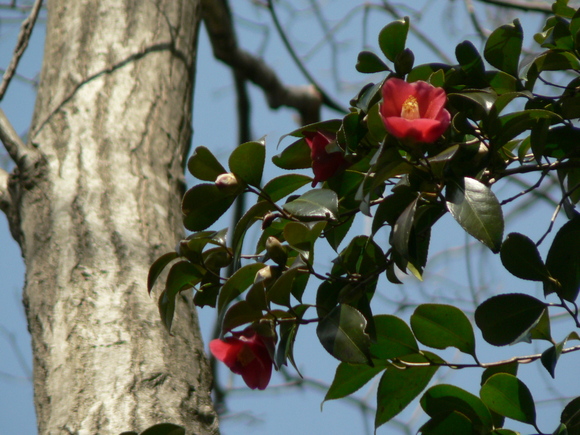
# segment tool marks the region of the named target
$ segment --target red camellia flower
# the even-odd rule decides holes
[[[341,151],[336,151],[328,152],[329,145],[335,143],[335,138],[332,134],[320,131],[311,132],[307,131],[304,134],[306,142],[311,151],[312,168],[314,174],[313,187],[319,182],[325,181],[331,177],[341,169],[348,165]]]
[[[445,131],[450,123],[450,113],[444,108],[446,101],[446,92],[441,88],[437,88],[423,81],[409,83],[397,78],[391,78],[386,81],[382,88],[383,101],[380,106],[380,113],[387,131],[394,136],[401,139],[410,139],[416,142],[431,143],[438,139]]]
[[[271,377],[273,363],[269,347],[273,350],[274,342],[273,338],[264,337],[257,334],[255,330],[250,326],[241,332],[233,332],[233,336],[228,337],[224,339],[215,339],[210,342],[209,346],[212,353],[217,359],[225,363],[233,373],[240,374],[247,385],[252,389],[257,389],[264,390],[267,386]]]

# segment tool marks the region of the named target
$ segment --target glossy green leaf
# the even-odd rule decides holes
[[[231,171],[246,183],[255,187],[260,187],[265,160],[265,145],[264,140],[248,142],[237,146],[231,154],[228,162]]]
[[[551,281],[546,281],[544,285],[545,294],[554,292],[564,299],[571,302],[575,301],[580,290],[580,216],[576,216],[561,227],[554,239],[548,253],[546,263],[547,268],[550,274],[559,284],[555,284]]]
[[[472,423],[476,433],[488,433],[493,427],[492,415],[486,405],[482,402],[480,398],[456,386],[444,384],[440,384],[432,387],[427,390],[422,397],[420,403],[424,411],[431,417],[435,419],[439,419],[444,416],[457,412],[465,416]]]
[[[226,282],[223,286],[218,298],[218,313],[221,313],[228,305],[232,301],[245,291],[249,287],[251,286],[255,279],[257,272],[266,265],[262,263],[253,263],[244,266],[236,271]]]
[[[312,163],[311,158],[311,151],[303,137],[288,146],[279,154],[272,158],[272,162],[281,169],[291,170],[300,169],[310,168]]]
[[[428,81],[431,76],[435,73],[439,71],[446,72],[453,68],[449,65],[441,63],[430,63],[428,64],[422,64],[415,67],[413,69],[407,76],[407,81],[411,83],[419,80]]]
[[[275,209],[274,205],[267,201],[260,201],[251,207],[237,223],[234,232],[232,239],[232,248],[234,251],[234,259],[236,265],[238,263],[242,248],[244,236],[249,228],[256,222]]]
[[[150,294],[157,279],[167,265],[178,257],[178,254],[175,252],[169,252],[159,257],[151,266],[148,275],[147,283],[148,293]]]
[[[169,423],[161,423],[150,427],[141,433],[141,435],[186,435],[186,430],[181,426]]]
[[[409,326],[401,319],[392,315],[376,315],[374,319],[376,334],[376,341],[371,344],[370,350],[373,358],[385,360],[400,357],[420,352],[414,336]]]
[[[444,349],[448,347],[454,347],[465,353],[475,357],[475,339],[473,329],[470,322],[465,314],[459,309],[453,306],[438,304],[422,304],[416,308],[410,320],[411,327],[417,339],[424,345],[438,349]]]
[[[529,341],[529,331],[538,323],[546,308],[546,304],[531,296],[523,294],[504,294],[490,298],[477,307],[475,314],[475,319],[477,326],[481,329],[484,339],[489,343],[498,346],[508,345],[523,340]]]
[[[313,248],[314,244],[321,234],[326,225],[325,221],[320,221],[318,222],[309,223],[293,222],[288,222],[285,226],[283,232],[284,237],[288,244],[306,257],[308,259]]]
[[[407,260],[409,259],[409,239],[412,231],[416,211],[419,198],[415,198],[401,214],[393,227],[391,238],[393,248],[397,250],[402,257]]]
[[[405,48],[406,40],[409,28],[409,18],[405,16],[404,18],[390,23],[381,30],[379,34],[379,45],[386,58],[395,63],[396,58]]]
[[[481,433],[476,431],[473,423],[464,415],[459,412],[455,411],[450,413],[439,415],[433,418],[432,418],[419,429],[419,433],[426,435],[455,435],[476,434]]]
[[[544,351],[541,356],[541,362],[542,364],[553,378],[555,378],[555,369],[558,361],[560,357],[564,346],[566,341],[565,340],[561,342],[553,345]]]
[[[516,19],[512,24],[504,25],[494,30],[487,40],[484,51],[484,57],[494,67],[515,77],[518,77],[518,70],[519,60],[521,52],[523,39],[523,31],[520,22]]]
[[[188,162],[188,170],[193,176],[201,180],[214,182],[219,175],[227,172],[211,152],[209,149],[203,146],[199,146],[194,151]]]
[[[375,429],[390,420],[398,414],[425,389],[438,367],[436,366],[415,367],[407,368],[403,370],[394,366],[389,366],[381,378],[377,392],[377,409],[375,417]],[[419,354],[409,355],[404,358],[404,361],[419,363],[429,361],[440,361],[440,358],[436,355],[429,352],[424,352],[425,356]]]
[[[490,86],[498,95],[502,95],[506,93],[516,92],[520,89],[521,85],[519,81],[514,77],[501,71],[488,71],[485,73],[486,79]]]
[[[281,322],[279,329],[279,333],[280,341],[276,353],[275,360],[277,367],[280,367],[287,364],[287,360],[289,360],[298,373],[300,373],[294,359],[294,344],[300,323],[294,322]],[[280,314],[282,314],[290,318],[294,318],[298,321],[303,318],[304,313],[311,307],[308,305],[302,304],[293,307],[291,312],[280,312],[274,311],[278,318],[284,317]]]
[[[334,191],[327,189],[315,189],[307,192],[291,202],[286,203],[283,207],[285,211],[297,217],[315,220],[338,220],[338,198]]]
[[[364,73],[373,73],[385,71],[389,71],[389,67],[374,53],[369,51],[361,51],[358,55],[356,66],[357,71]]]
[[[319,322],[316,332],[321,343],[326,350],[333,356],[343,362],[358,364],[370,364],[371,360],[369,351],[370,343],[369,335],[365,331],[367,322],[363,315],[356,309],[346,304],[341,304],[333,309],[330,313]]]
[[[262,317],[262,311],[254,307],[247,301],[243,300],[234,304],[226,311],[222,323],[222,332],[225,333],[232,330],[237,327],[245,324],[257,321]]]
[[[341,362],[338,366],[332,383],[323,401],[339,399],[347,396],[357,391],[365,385],[379,373],[385,369],[385,366],[381,365],[370,366],[365,364],[352,364]]]
[[[158,302],[158,307],[160,315],[161,320],[166,329],[170,332],[174,315],[175,309],[175,295],[169,297],[166,290],[163,290],[159,297]]]
[[[497,413],[506,417],[528,424],[535,425],[536,421],[536,414],[534,400],[527,386],[515,376],[504,373],[498,373],[489,378],[481,388],[480,393],[480,397],[487,407]]]
[[[547,308],[542,315],[539,320],[529,332],[530,337],[535,340],[540,339],[548,341],[553,344],[553,340],[551,334],[551,330],[550,317]]]
[[[201,266],[195,265],[187,261],[181,261],[174,264],[170,269],[167,277],[165,289],[171,295],[175,295],[181,291],[191,288],[198,284],[202,279],[206,271]]]
[[[141,433],[141,435],[186,435],[186,430],[181,426],[169,423],[161,423],[150,427]]]
[[[394,62],[395,70],[398,75],[403,76],[407,75],[412,69],[414,64],[415,58],[414,53],[409,48],[405,48],[404,50],[399,53],[396,57]],[[438,85],[431,83],[437,87]]]
[[[499,252],[503,236],[504,224],[502,209],[496,197],[488,187],[475,179],[466,177],[460,182],[454,182],[448,186],[446,196],[448,209],[457,222],[463,227],[465,231],[480,241],[494,252]]]
[[[483,60],[475,46],[469,41],[464,41],[457,45],[455,52],[457,60],[468,77],[478,82],[484,82],[485,78],[485,66]]]
[[[276,281],[268,291],[266,296],[269,301],[282,306],[290,307],[291,305],[290,295],[292,294],[294,284],[296,279],[306,274],[297,268],[290,268],[282,273],[282,274]]]
[[[235,195],[230,195],[217,188],[215,184],[199,184],[188,190],[183,197],[182,206],[184,226],[191,231],[200,231],[205,229],[214,223],[227,211],[234,201],[236,197]]]
[[[509,233],[501,247],[500,256],[503,265],[510,273],[519,278],[527,280],[538,281],[542,281],[549,277],[549,273],[544,263],[534,242],[526,236],[519,233]]]
[[[287,174],[273,178],[263,187],[263,192],[268,195],[273,202],[276,202],[294,192],[298,189],[311,182],[313,178],[298,174]]]
[[[479,120],[485,118],[489,113],[498,97],[496,93],[486,90],[466,90],[460,93],[450,93],[448,96],[450,102],[455,108],[463,113],[468,117],[475,120]]]
[[[561,415],[560,422],[565,425],[568,431],[568,435],[576,435],[580,434],[580,397],[576,397],[566,405]]]

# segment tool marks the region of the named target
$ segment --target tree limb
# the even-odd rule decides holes
[[[478,0],[479,2],[491,5],[520,10],[530,12],[538,12],[547,14],[552,13],[551,3],[540,2],[538,1],[514,0]]]
[[[36,0],[32,8],[29,16],[22,23],[12,58],[4,73],[0,87],[0,101],[2,100],[19,63],[20,59],[24,53],[28,45],[29,40],[43,2],[42,0]]]
[[[202,0],[202,17],[210,39],[215,58],[223,62],[240,74],[261,88],[265,93],[269,105],[273,110],[282,106],[292,107],[300,113],[302,123],[307,124],[317,122],[320,118],[320,108],[323,98],[321,94],[312,85],[300,86],[284,86],[274,71],[262,59],[251,54],[238,47],[231,14],[226,0]]]
[[[0,109],[0,140],[4,145],[9,155],[18,167],[24,169],[28,168],[38,160],[39,156],[38,152],[33,146],[28,146],[22,141],[10,122],[1,108]]]

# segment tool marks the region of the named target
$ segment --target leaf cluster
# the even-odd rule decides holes
[[[473,323],[457,306],[428,304],[418,306],[408,323],[392,314],[374,314],[371,303],[381,279],[400,285],[400,274],[410,273],[421,280],[427,264],[431,234],[437,221],[448,212],[466,233],[500,256],[503,266],[516,277],[542,283],[546,297],[556,297],[559,303],[549,303],[523,293],[497,295],[481,303],[475,311],[475,322],[488,344],[502,346],[523,341],[544,340],[548,346],[538,359],[553,377],[559,356],[572,350],[564,347],[567,341],[580,338],[574,331],[558,342],[552,337],[550,309],[564,308],[579,328],[577,301],[580,284],[580,217],[575,209],[580,198],[580,76],[580,12],[558,0],[541,33],[534,37],[541,51],[533,56],[522,56],[523,30],[518,20],[492,31],[481,54],[469,40],[456,47],[456,65],[437,63],[414,65],[414,53],[406,46],[409,18],[389,23],[378,36],[382,56],[363,50],[355,68],[362,73],[383,73],[386,81],[394,76],[412,82],[422,80],[445,90],[452,119],[450,128],[434,144],[410,144],[387,133],[379,111],[382,83],[368,83],[351,102],[350,112],[344,118],[307,125],[287,135],[296,139],[271,160],[279,168],[291,171],[312,167],[311,154],[304,134],[321,130],[336,137],[335,148],[344,154],[349,167],[331,177],[320,188],[303,190],[312,178],[291,172],[262,183],[266,155],[263,141],[243,143],[230,155],[228,172],[206,147],[197,147],[187,166],[192,175],[205,182],[188,189],[183,199],[184,226],[193,233],[178,243],[176,250],[159,257],[151,267],[148,284],[150,293],[162,270],[169,269],[158,303],[163,324],[170,330],[178,293],[194,288],[196,305],[215,307],[220,315],[222,334],[248,324],[274,329],[277,334],[276,367],[294,362],[293,349],[299,326],[314,322],[321,345],[340,362],[325,400],[342,398],[357,391],[379,374],[375,427],[388,422],[424,391],[438,368],[484,368],[479,397],[452,385],[435,385],[424,392],[419,403],[430,419],[419,431],[426,434],[472,433],[483,434],[513,434],[504,425],[506,417],[537,427],[534,401],[528,388],[516,375],[523,358],[484,364],[478,361]],[[557,179],[562,192],[557,211],[563,210],[568,220],[557,232],[544,262],[534,241],[519,232],[504,236],[504,205],[536,190],[549,176]],[[535,171],[542,177],[535,187],[503,202],[497,198],[493,187],[500,179]],[[208,231],[240,195],[253,194],[257,198],[226,239],[226,230]],[[579,433],[580,400],[575,398],[564,408],[557,433]],[[313,267],[317,243],[327,243],[337,253],[329,272],[322,275]],[[473,363],[462,366],[448,362],[432,351],[452,347],[473,358]],[[358,213],[373,217],[371,234],[350,236],[350,226]],[[253,248],[246,245],[248,230],[259,224],[259,236]],[[318,287],[314,301],[303,301],[306,286],[310,282]],[[378,231],[390,233],[387,247],[376,241]],[[557,73],[558,83],[549,81]]]

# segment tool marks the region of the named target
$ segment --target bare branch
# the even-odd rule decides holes
[[[8,188],[9,175],[7,171],[0,169],[0,210],[7,214],[10,208],[11,204],[11,197],[9,193]]]
[[[0,84],[0,101],[1,101],[15,72],[19,62],[26,49],[42,4],[42,0],[36,0],[29,16],[22,23],[12,58],[3,76],[2,82]]]
[[[28,146],[22,141],[10,122],[1,108],[0,109],[0,140],[4,145],[9,155],[18,167],[27,167],[35,162],[38,158],[38,153],[36,149],[30,146]]]
[[[551,5],[552,4],[538,1],[514,0],[477,0],[482,3],[514,9],[531,12],[537,12],[544,13],[548,14],[553,12],[552,11]]]
[[[268,66],[261,58],[254,56],[238,47],[229,8],[225,0],[202,0],[202,15],[212,46],[214,56],[235,70],[244,77],[260,87],[265,93],[269,106],[274,109],[284,106],[295,108],[299,112],[304,124],[318,122],[322,96],[313,86],[284,86],[273,69]]]

